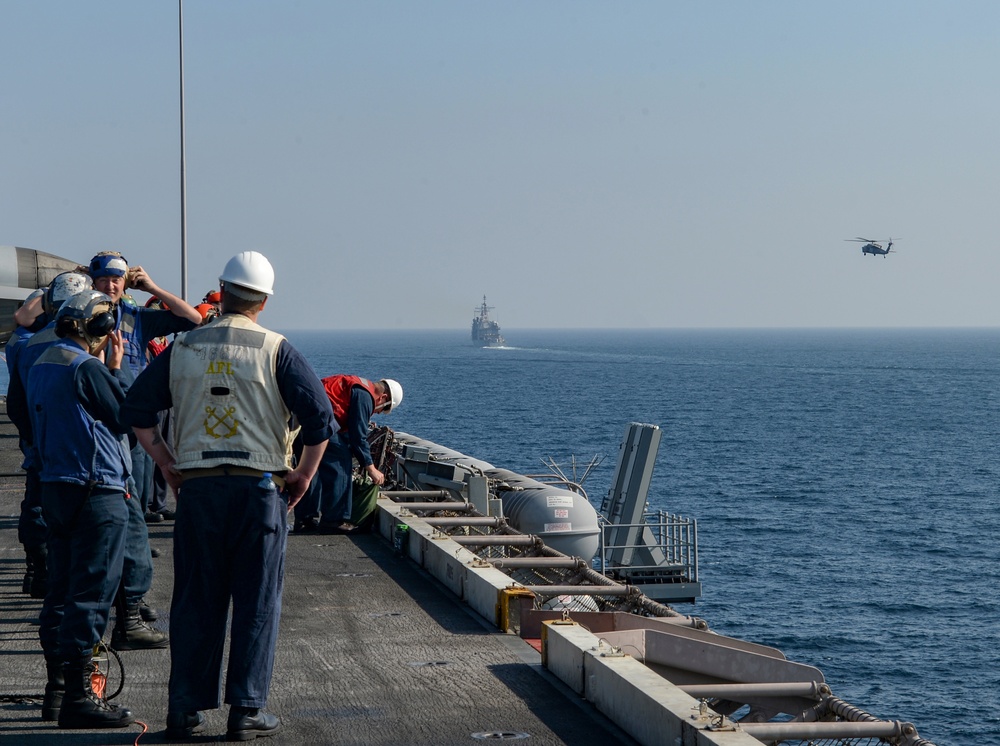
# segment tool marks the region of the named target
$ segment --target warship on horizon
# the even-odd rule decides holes
[[[505,340],[501,334],[499,324],[489,317],[489,311],[494,308],[487,306],[486,298],[484,294],[482,304],[473,310],[476,315],[472,320],[471,337],[473,342],[482,347],[497,347],[505,344]]]

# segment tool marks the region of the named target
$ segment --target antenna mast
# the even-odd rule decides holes
[[[178,0],[179,24],[179,50],[180,108],[180,191],[181,203],[180,207],[181,221],[181,298],[186,301],[188,296],[187,267],[187,232],[186,209],[186,170],[184,88],[183,20],[183,0]]]

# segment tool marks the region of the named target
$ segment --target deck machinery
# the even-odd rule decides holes
[[[378,504],[376,529],[395,545],[400,555],[417,563],[502,632],[517,634],[542,652],[542,665],[641,744],[685,743],[700,746],[748,746],[763,744],[862,746],[931,746],[909,722],[880,719],[835,696],[818,668],[787,660],[778,649],[714,633],[703,619],[682,614],[643,591],[661,592],[660,586],[689,586],[681,595],[692,596],[698,592],[695,527],[676,545],[685,547],[680,553],[656,539],[657,521],[646,520],[645,500],[660,435],[656,426],[632,424],[627,431],[601,517],[585,498],[412,436],[381,428],[370,437],[375,463],[388,477]]]
[[[600,508],[603,520],[602,545],[599,556],[601,573],[633,586],[649,597],[658,601],[693,602],[702,592],[698,578],[697,543],[697,522],[661,511],[649,512],[647,497],[662,432],[658,426],[630,422],[620,447],[617,464],[611,486]]]

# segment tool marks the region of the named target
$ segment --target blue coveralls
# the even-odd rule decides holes
[[[330,440],[319,466],[317,473],[319,508],[321,518],[319,524],[321,528],[333,528],[351,520],[353,509],[352,488],[353,455],[348,439],[336,433]]]
[[[132,496],[126,503],[129,519],[125,542],[125,554],[122,576],[126,604],[134,605],[149,591],[152,581],[153,567],[143,510],[134,494],[138,491],[129,484],[127,491]],[[8,394],[8,413],[21,432],[21,420],[26,422],[30,434],[30,417],[26,405],[26,387],[31,368],[44,351],[59,341],[53,321],[16,350]],[[43,517],[37,459],[33,449],[28,449],[25,460],[26,478],[25,502],[31,505],[22,508],[22,518],[19,524],[24,524],[25,548],[45,542],[46,525]],[[124,367],[117,375],[125,386],[135,378],[131,368]],[[131,476],[133,466],[130,458],[129,471]],[[149,458],[140,447],[140,451],[144,458]]]
[[[124,599],[127,606],[137,605],[152,585],[153,567],[145,516],[152,493],[153,469],[152,460],[142,447],[137,444],[131,450],[131,476],[128,531],[126,541],[126,561],[122,579]],[[127,380],[130,384],[147,365],[146,350],[149,341],[157,337],[189,330],[197,326],[188,319],[176,316],[167,310],[142,308],[122,303],[118,303],[119,324],[125,345],[124,368],[128,376]]]
[[[27,405],[25,384],[28,371],[42,351],[59,339],[54,335],[54,329],[44,334],[33,333],[19,326],[5,348],[9,377],[7,404],[8,415],[19,431],[19,446],[24,457],[21,467],[25,470],[25,493],[21,504],[18,525],[18,539],[27,552],[45,545],[48,528],[42,511],[38,456],[33,447],[29,412]],[[43,329],[51,329],[54,325],[47,325]]]
[[[76,660],[90,651],[105,634],[111,608],[121,580],[126,527],[129,520],[123,490],[93,488],[67,483],[54,482],[42,484],[42,501],[49,523],[48,559],[49,587],[39,618],[39,636],[45,656],[63,661]]]
[[[120,582],[128,516],[125,499],[127,467],[121,436],[128,429],[118,421],[119,406],[126,396],[120,382],[102,363],[72,341],[64,340],[48,347],[32,368],[27,389],[35,442],[41,461],[42,505],[49,524],[49,589],[40,614],[39,637],[46,656],[70,661],[88,653],[105,633],[112,602]]]
[[[19,434],[18,444],[24,457],[20,467],[24,470],[24,497],[21,501],[21,510],[17,520],[17,538],[29,555],[44,544],[48,530],[42,510],[42,486],[38,479],[38,469],[37,458],[31,444],[31,424],[25,399],[26,395],[19,362],[28,342],[36,333],[19,325],[7,343],[7,411]],[[22,416],[16,415],[19,410]]]
[[[171,660],[168,712],[186,712],[217,708],[220,704],[220,683],[228,612],[231,599],[230,649],[224,701],[233,707],[264,708],[268,697],[280,617],[285,545],[287,538],[287,498],[267,479],[248,476],[208,476],[186,480],[178,503],[174,529],[174,589],[171,606],[170,640]],[[278,350],[275,381],[285,405],[301,425],[304,444],[313,445],[328,439],[333,431],[333,412],[319,381],[306,360],[285,340]],[[122,417],[136,428],[154,427],[157,413],[173,406],[169,385],[172,345],[149,364],[130,390]]]
[[[362,466],[373,464],[367,439],[368,426],[374,411],[374,402],[370,393],[361,386],[354,386],[351,390],[351,396],[347,414],[347,423],[345,428],[331,437],[324,453],[316,476],[307,493],[295,508],[296,519],[301,521],[321,515],[319,526],[324,529],[334,528],[345,522],[351,521],[353,510],[353,461],[355,457]]]

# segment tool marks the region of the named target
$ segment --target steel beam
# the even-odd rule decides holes
[[[689,695],[698,698],[713,698],[732,699],[740,702],[740,697],[778,697],[790,696],[808,698],[819,700],[822,696],[829,693],[829,687],[821,682],[769,682],[763,683],[717,684],[683,685],[679,687]]]
[[[469,503],[464,501],[458,502],[432,501],[434,502],[397,502],[398,505],[412,511],[442,511],[465,512],[473,510],[473,506]]]
[[[540,546],[544,544],[537,536],[531,535],[509,534],[491,534],[489,535],[457,536],[451,537],[452,540],[461,545],[466,546]]]
[[[616,584],[607,586],[577,585],[523,585],[524,588],[540,596],[554,596],[558,595],[579,596],[628,596],[633,590],[626,586]]]
[[[445,498],[450,497],[451,493],[447,490],[393,490],[391,491],[381,491],[380,495],[387,497],[394,500],[399,497],[422,498],[430,499],[431,498]]]
[[[869,721],[861,722],[838,721],[834,722],[739,723],[740,728],[750,735],[764,742],[777,742],[787,740],[834,739],[877,738],[897,738],[916,735],[916,728],[910,723],[899,721]]]
[[[428,517],[422,519],[429,525],[435,527],[460,527],[464,526],[477,527],[499,527],[502,523],[501,519],[493,517],[480,517],[470,516],[468,517]],[[398,516],[397,520],[405,522],[405,516]],[[402,503],[400,507],[405,507]]]
[[[561,568],[574,569],[587,565],[584,561],[578,558],[562,557],[512,557],[508,558],[493,558],[482,560],[498,568]]]

